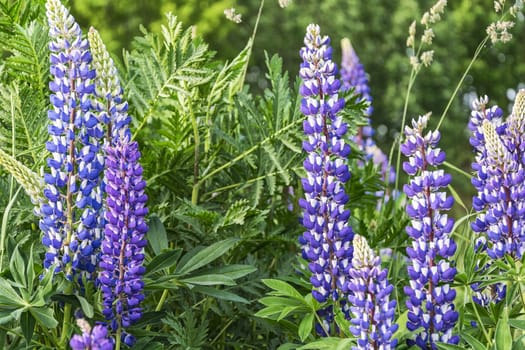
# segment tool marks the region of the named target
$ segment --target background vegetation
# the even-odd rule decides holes
[[[300,211],[297,207],[302,173],[301,133],[297,74],[305,25],[316,21],[333,40],[335,62],[340,60],[339,39],[349,37],[370,77],[374,111],[372,119],[381,146],[387,152],[398,135],[410,69],[405,46],[409,24],[436,2],[431,0],[326,0],[320,1],[294,0],[287,9],[280,8],[277,1],[265,0],[255,37],[259,0],[158,0],[148,1],[70,0],[68,5],[85,33],[90,26],[96,27],[116,60],[133,121],[133,137],[140,142],[150,207],[147,259],[146,316],[132,332],[141,338],[136,348],[233,349],[273,349],[289,341],[296,343],[300,316],[290,311],[280,321],[253,316],[262,306],[257,302],[268,289],[260,280],[271,277],[291,280],[304,296],[310,290],[297,259]],[[0,0],[0,147],[38,173],[44,165],[47,121],[49,68],[44,0]],[[59,305],[73,302],[57,284],[38,293],[39,259],[43,253],[37,219],[32,214],[33,206],[10,175],[0,169],[0,218],[1,280],[15,281],[12,288],[27,304],[9,304],[0,311],[0,348],[56,348],[46,332],[63,320]],[[411,93],[408,118],[431,111],[439,116],[493,18],[492,1],[457,0],[449,3],[443,20],[435,27],[435,63],[422,73]],[[443,146],[450,162],[469,172],[472,155],[467,136],[468,106],[474,94],[487,94],[498,105],[508,106],[514,90],[525,80],[524,22],[522,17],[513,31],[513,42],[488,48],[476,62],[454,102],[441,129]],[[374,248],[389,248],[404,253],[406,221],[401,204],[391,201],[378,211],[374,193],[382,187],[377,170],[370,164],[360,167],[358,152],[352,152],[352,182],[349,187],[353,229],[367,237]],[[401,297],[406,274],[402,259],[387,261]],[[466,176],[456,176],[456,188],[469,202],[472,189]],[[234,6],[244,19],[237,25],[224,18],[223,10]],[[349,95],[346,113],[353,117],[360,115],[361,107]],[[489,328],[496,325],[499,315],[497,311],[485,317]],[[458,251],[462,252],[471,243],[467,232]],[[15,272],[22,266],[28,272],[25,280]],[[92,319],[101,319],[100,310],[95,307]]]

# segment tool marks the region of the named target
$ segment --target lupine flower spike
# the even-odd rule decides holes
[[[521,90],[517,95],[516,100],[512,113],[505,123],[502,119],[503,112],[498,106],[487,108],[488,98],[483,98],[474,102],[469,127],[472,133],[470,141],[476,152],[476,158],[472,166],[478,175],[471,180],[478,192],[473,199],[473,208],[480,213],[472,224],[473,230],[479,234],[476,244],[478,251],[485,251],[491,259],[500,259],[506,254],[516,259],[521,259],[525,248],[525,223],[523,218],[525,214],[525,186],[523,182],[525,178],[525,161],[522,155],[525,149],[525,91]],[[501,284],[495,284],[488,290],[481,290],[477,284],[472,286],[475,292],[474,301],[482,305],[502,300],[505,294],[505,286]]]
[[[412,128],[407,126],[405,130],[406,140],[401,146],[401,152],[410,159],[402,165],[405,172],[412,177],[409,184],[403,187],[409,199],[406,209],[412,224],[406,228],[411,241],[407,250],[410,261],[408,268],[410,285],[404,287],[407,297],[408,318],[407,327],[410,331],[416,331],[415,340],[409,340],[410,345],[416,345],[422,349],[437,349],[436,343],[441,342],[455,344],[459,343],[459,337],[451,333],[458,318],[453,303],[457,292],[449,286],[457,272],[449,260],[455,254],[456,244],[450,236],[454,221],[441,211],[451,209],[454,200],[441,190],[451,182],[451,176],[436,168],[445,161],[445,153],[437,147],[441,134],[437,131],[423,133],[429,118],[428,114],[412,122]]]
[[[50,99],[52,106],[48,113],[50,141],[45,144],[52,156],[47,160],[48,172],[44,176],[46,184],[44,191],[46,201],[42,204],[40,226],[44,234],[42,242],[47,248],[44,263],[45,269],[55,265],[57,271],[63,270],[70,279],[78,272],[84,271],[85,277],[92,278],[97,262],[97,251],[99,247],[103,225],[102,204],[102,171],[104,163],[101,146],[104,130],[92,108],[92,95],[94,88],[95,71],[90,68],[91,58],[87,40],[83,39],[80,27],[59,0],[49,0],[46,4],[49,25],[52,79],[49,85],[52,92]]]
[[[139,163],[140,155],[137,142],[131,142],[131,136],[128,125],[130,118],[127,112],[127,104],[122,101],[122,91],[113,62],[109,56],[97,32],[91,28],[89,35],[90,42],[93,47],[95,65],[101,74],[96,91],[99,100],[98,107],[102,115],[108,121],[110,137],[105,146],[106,155],[105,188],[107,194],[105,215],[106,221],[104,239],[102,243],[102,253],[99,279],[103,302],[103,314],[110,324],[111,329],[116,332],[117,342],[122,341],[131,347],[136,339],[124,330],[143,316],[140,304],[144,300],[142,276],[146,270],[143,266],[144,258],[144,248],[147,243],[145,236],[148,228],[145,222],[145,216],[148,211],[145,205],[147,198],[144,192],[146,183],[142,178],[142,168]]]
[[[43,189],[44,185],[41,177],[11,155],[8,154],[0,149],[0,166],[4,167],[16,180],[23,188],[35,206],[35,211],[39,214],[40,206],[45,198],[43,195]]]
[[[369,104],[365,112],[369,124],[359,128],[357,135],[352,139],[355,143],[364,154],[367,159],[371,159],[373,163],[379,165],[384,179],[391,183],[395,178],[395,172],[388,162],[388,158],[376,144],[373,139],[374,131],[372,127],[370,117],[373,111],[371,94],[367,75],[349,39],[345,38],[341,40],[342,55],[341,70],[342,91],[353,89],[355,93],[359,96],[357,101],[367,101]]]
[[[525,214],[525,188],[523,181],[525,177],[523,153],[525,149],[524,131],[525,119],[523,106],[525,98],[525,91],[519,91],[513,111],[506,123],[502,121],[502,110],[496,106],[489,109],[486,106],[488,99],[476,101],[469,126],[473,134],[471,141],[477,153],[473,167],[477,172],[477,177],[471,180],[478,191],[478,195],[473,198],[474,209],[481,212],[471,227],[480,234],[478,245],[486,245],[487,254],[493,259],[501,258],[506,254],[520,259],[525,249],[525,223],[523,218]]]
[[[300,90],[303,97],[301,111],[306,117],[303,126],[307,138],[303,143],[303,149],[308,153],[304,163],[306,177],[302,179],[305,198],[300,200],[299,204],[303,210],[302,223],[306,229],[300,240],[304,259],[309,260],[309,268],[312,273],[313,297],[320,302],[325,302],[330,298],[335,301],[346,299],[347,287],[347,276],[351,261],[353,232],[347,221],[351,212],[344,207],[349,199],[344,190],[344,184],[350,177],[346,159],[350,151],[349,145],[345,143],[346,124],[338,114],[344,105],[344,100],[338,97],[341,82],[336,78],[337,68],[332,59],[332,50],[330,46],[330,39],[326,36],[321,36],[319,26],[312,24],[307,27],[304,45],[300,52],[303,62],[300,68],[300,76],[303,81]]]
[[[364,237],[356,234],[353,241],[354,249],[352,267],[349,272],[350,278],[349,284],[353,294],[349,295],[350,309],[352,315],[350,331],[357,337],[357,345],[351,349],[356,350],[373,350],[377,349],[388,350],[394,349],[398,341],[390,339],[399,326],[393,323],[395,311],[396,301],[389,299],[394,287],[387,280],[388,269],[381,269],[381,262],[379,257],[375,255]]]
[[[77,334],[72,337],[69,344],[70,344],[72,350],[114,350],[114,345],[113,341],[109,336],[107,328],[103,325],[97,325],[92,329],[88,322],[82,318],[77,319],[77,324],[83,333],[80,335]]]

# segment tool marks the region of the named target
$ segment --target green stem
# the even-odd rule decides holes
[[[220,331],[217,335],[211,342],[210,344],[214,344],[227,329],[233,322],[234,320],[232,317],[227,323]]]
[[[229,185],[214,189],[212,193],[219,193],[223,191],[232,189],[244,185],[248,185],[264,179],[269,177],[278,175],[290,171],[295,172],[303,168],[302,166],[298,166],[300,167],[295,167],[288,170],[282,170],[270,173],[253,178],[245,181]],[[203,195],[211,195],[212,192],[208,192]]]
[[[160,299],[155,309],[156,312],[159,312],[162,308],[162,307],[166,300],[168,295],[168,289],[164,289]]]
[[[159,312],[164,304],[167,298],[169,291],[168,289],[164,289],[160,299],[155,309],[155,312]],[[145,328],[148,332],[151,328],[151,324],[147,324],[149,325]]]
[[[121,346],[121,335],[122,331],[121,327],[118,327],[118,328],[115,335],[115,350],[120,350]]]
[[[261,0],[256,20],[252,34],[248,42],[249,48],[247,55],[246,62],[241,73],[241,77],[238,81],[235,91],[241,91],[244,84],[246,75],[247,73],[248,63],[250,59],[256,34],[262,13],[263,8],[264,4],[264,0]],[[212,109],[210,105],[208,105],[205,121],[206,133],[204,141],[204,156],[206,162],[210,149],[212,140],[211,129],[212,124],[211,119],[211,113]],[[198,199],[198,187],[196,190],[195,187],[192,193],[192,203],[195,204],[197,202],[193,202],[193,198]]]
[[[480,43],[477,48],[470,62],[462,76],[448,102],[441,116],[437,125],[436,130],[439,130],[440,127],[457,94],[465,79],[472,67],[485,45],[489,38],[487,35]]]
[[[69,339],[70,327],[71,321],[70,323],[72,307],[70,303],[66,303],[64,307],[63,322],[62,331],[59,343],[61,349],[66,349],[68,340]],[[72,284],[71,284],[67,287],[65,295],[66,294],[70,294],[72,288]]]
[[[477,305],[473,305],[474,312],[476,316],[477,322],[478,320],[478,325],[481,329],[484,335],[486,342],[487,345],[491,345],[492,344],[492,340],[490,335],[487,332],[485,328],[482,320],[479,314],[477,309]],[[472,294],[470,299],[471,301],[472,299]]]
[[[2,325],[0,325],[0,330],[1,330],[16,336],[20,338],[24,338],[24,335],[15,331],[12,327],[6,327]],[[31,343],[38,345],[41,348],[48,348],[50,347],[45,345],[47,344],[44,344],[34,339],[31,339]]]
[[[200,178],[198,182],[193,186],[192,195],[192,204],[198,197],[198,192],[202,183],[216,174],[227,168],[231,166],[248,155],[255,151],[260,147],[273,140],[273,139],[294,127],[303,120],[299,119],[298,120],[287,126],[277,131],[277,132],[263,140],[237,156],[233,159]]]
[[[443,165],[463,175],[469,179],[473,178],[471,177],[473,176],[469,173],[463,170],[458,167],[455,166],[447,161],[446,161],[442,163],[444,164]]]
[[[400,131],[400,135],[402,134],[405,126],[409,100],[410,93],[412,89],[419,70],[412,68],[406,93],[405,98],[403,110],[402,121]],[[402,141],[402,137],[398,137],[400,138],[395,142],[394,148],[396,145],[398,148],[396,163],[396,174],[399,175],[400,173],[401,148],[400,147]],[[400,176],[396,176],[394,189],[398,189],[399,181]],[[389,163],[392,164],[391,159],[389,159]]]
[[[200,155],[199,153],[200,141],[200,137],[198,127],[197,119],[191,108],[191,102],[188,102],[189,110],[192,123],[193,133],[194,131],[194,165],[193,182],[192,199],[192,204],[196,205],[198,201],[199,187],[198,185],[199,181],[199,159]]]

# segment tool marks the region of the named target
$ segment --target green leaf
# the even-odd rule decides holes
[[[145,276],[148,276],[154,273],[173,266],[176,264],[182,252],[182,248],[176,248],[176,249],[165,251],[159,254],[152,259],[146,266],[146,271]]]
[[[461,333],[461,339],[465,340],[474,350],[486,350],[487,348],[486,346],[482,344],[479,340],[475,338],[471,335],[466,333]]]
[[[23,258],[21,254],[17,245],[13,250],[9,265],[10,269],[10,272],[13,277],[15,282],[25,287],[27,285],[25,275],[25,266]]]
[[[218,275],[214,274],[212,275],[203,275],[181,279],[180,281],[188,284],[203,285],[226,285],[231,286],[236,285],[235,281],[231,278],[224,275]]]
[[[523,330],[525,330],[525,320],[511,319],[509,319],[508,322],[511,327]]]
[[[259,299],[259,302],[267,306],[276,306],[282,309],[283,308],[287,306],[300,306],[304,304],[302,302],[295,299],[292,299],[286,296],[287,297],[270,296],[266,296],[268,297],[263,297]]]
[[[276,349],[279,350],[292,350],[297,349],[298,344],[286,343],[281,345]]]
[[[271,305],[260,310],[254,315],[257,317],[265,318],[269,318],[273,319],[277,317],[275,315],[281,314],[280,313],[282,309],[282,306]],[[274,316],[276,317],[271,317]]]
[[[298,350],[330,350],[349,349],[353,341],[354,340],[348,339],[344,339],[333,337],[328,337],[313,342],[305,345],[298,348]]]
[[[504,309],[496,326],[496,330],[495,339],[496,350],[507,350],[511,347],[512,343],[512,337],[510,328],[508,320],[508,307],[505,305]]]
[[[26,302],[19,296],[6,279],[0,278],[0,306],[26,306]]]
[[[92,318],[94,315],[94,310],[93,305],[92,305],[83,297],[79,295],[76,295],[77,298],[80,303],[82,310],[83,314],[88,318]]]
[[[226,253],[230,249],[231,249],[239,239],[232,238],[217,242],[203,249],[196,253],[190,252],[193,256],[186,260],[185,258],[189,253],[184,256],[181,261],[185,261],[185,263],[182,263],[177,266],[176,273],[181,275],[186,274],[195,270],[210,263]]]
[[[461,197],[454,188],[453,186],[449,185],[446,187],[449,189],[453,196],[455,202],[459,204],[467,213],[470,211],[466,205],[464,203]]]
[[[299,306],[286,306],[283,308],[281,308],[281,311],[279,316],[277,319],[277,321],[279,321],[283,319],[291,313],[299,309],[301,307]]]
[[[298,329],[298,334],[301,341],[304,342],[306,339],[311,333],[313,327],[313,323],[315,315],[314,313],[309,313],[301,322]]]
[[[167,234],[164,226],[159,217],[155,215],[151,215],[149,221],[148,241],[152,248],[153,252],[157,255],[164,249],[168,248],[168,243]]]
[[[219,299],[243,303],[248,303],[250,302],[246,299],[231,292],[224,290],[212,287],[198,285],[193,288],[193,292],[199,292],[210,296]]]
[[[439,342],[435,345],[439,348],[437,349],[448,350],[465,350],[465,348],[461,346],[457,345],[444,343],[439,343]]]
[[[35,278],[34,262],[33,255],[33,245],[31,245],[31,248],[29,253],[29,257],[26,268],[26,272],[27,288],[30,291],[34,290],[33,289],[33,282]]]
[[[17,309],[7,309],[1,310],[0,308],[0,324],[4,324],[10,322],[14,320],[19,320],[21,316],[22,311],[22,307]]]
[[[28,345],[31,341],[33,335],[36,322],[35,321],[34,317],[28,312],[23,312],[21,315],[20,322],[20,326],[25,339]]]
[[[53,310],[54,309],[45,307],[39,308],[34,307],[29,309],[31,313],[37,321],[38,323],[47,328],[54,328],[58,325],[58,321],[54,318],[53,314]]]
[[[256,267],[249,265],[234,264],[215,268],[207,269],[202,271],[203,274],[221,274],[229,277],[233,279],[237,279],[245,276],[258,270]]]
[[[292,298],[304,301],[303,296],[292,286],[288,283],[280,280],[272,279],[263,279],[262,282],[266,285],[271,288],[275,291],[276,295],[281,295],[288,296]]]

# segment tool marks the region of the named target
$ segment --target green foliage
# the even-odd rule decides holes
[[[188,310],[183,316],[176,317],[173,315],[168,315],[162,322],[169,327],[168,340],[171,345],[170,348],[177,349],[198,350],[202,349],[206,342],[208,334],[208,322],[204,319],[201,324],[195,317],[192,311]]]
[[[299,81],[295,79],[299,58],[297,54],[306,24],[315,20],[332,36],[337,60],[338,38],[350,37],[370,76],[375,110],[372,123],[387,125],[387,134],[379,134],[385,144],[395,137],[400,125],[409,66],[403,50],[409,23],[430,4],[424,0],[385,1],[369,0],[365,6],[357,0],[295,1],[285,10],[279,8],[276,1],[265,1],[262,18],[254,18],[260,1],[247,1],[237,8],[246,22],[237,26],[223,18],[222,9],[238,5],[233,1],[162,1],[142,2],[70,1],[73,11],[83,22],[100,26],[112,49],[124,45],[119,72],[133,122],[133,137],[141,146],[150,209],[145,281],[144,319],[129,330],[140,338],[135,349],[347,349],[356,343],[340,310],[334,320],[338,333],[320,340],[316,331],[323,306],[312,297],[306,261],[300,259],[297,238],[303,230],[298,223],[303,165]],[[67,288],[69,282],[42,269],[43,250],[32,203],[20,194],[20,179],[3,170],[0,174],[0,349],[63,349],[71,333],[80,331],[73,324],[71,314],[79,310],[92,323],[102,321],[100,292],[87,280],[77,293]],[[0,1],[0,149],[36,174],[47,156],[45,149],[48,101],[49,55],[43,0]],[[454,229],[458,245],[456,257],[459,322],[456,330],[463,342],[458,346],[439,344],[439,349],[521,349],[525,341],[523,261],[503,260],[482,271],[488,256],[472,251],[475,239],[468,225],[472,217],[464,188],[454,183],[450,189],[463,211]],[[407,318],[403,288],[407,281],[405,197],[385,187],[379,169],[353,148],[350,163],[352,179],[347,185],[353,230],[367,238],[374,250],[392,249],[382,260],[395,287],[398,314],[400,349],[406,349],[405,341],[413,335],[405,326]],[[408,101],[409,117],[430,109],[440,112],[478,43],[486,33],[478,29],[488,21],[492,1],[474,6],[468,0],[451,3],[448,16],[436,28],[436,63],[416,85]],[[475,63],[459,95],[478,90],[502,100],[507,87],[514,87],[524,70],[518,44],[504,48],[490,46],[481,59]],[[443,127],[444,141],[458,149],[448,167],[468,180],[464,165],[470,162],[464,130],[465,105],[455,99]],[[485,287],[506,282],[508,290],[505,302],[484,308],[472,301],[472,283]],[[351,134],[367,121],[351,90],[343,95],[347,103],[343,113]],[[254,21],[261,20],[257,38],[253,34]],[[127,25],[117,20],[130,17]],[[163,18],[161,11],[174,11]],[[378,200],[385,193],[391,200]]]

